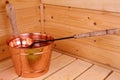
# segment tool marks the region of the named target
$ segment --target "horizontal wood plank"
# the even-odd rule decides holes
[[[0,45],[0,61],[10,57],[10,53],[8,49],[8,46],[6,45]]]
[[[98,62],[98,60],[100,64],[101,63],[105,65],[114,67],[115,69],[115,67],[119,69],[120,67],[119,63],[120,55],[119,53],[113,52],[108,50],[102,49],[98,48],[100,47],[96,47],[86,44],[82,43],[78,44],[77,42],[70,40],[68,41],[60,41],[55,43],[57,44],[56,47],[57,49],[68,52],[81,57],[91,60]],[[63,46],[66,45],[68,46]],[[65,44],[62,44],[63,43]],[[74,46],[75,45],[77,46]],[[60,48],[61,47],[63,48]]]
[[[119,23],[120,17],[119,19],[120,14],[119,13],[113,14],[111,12],[111,14],[107,12],[96,11],[88,10],[80,9],[72,8],[57,6],[45,5],[46,9],[45,7],[45,15],[46,15],[45,17],[47,21],[45,22],[50,22],[59,23],[63,24],[65,26],[67,25],[71,27],[78,28],[80,27],[85,29],[96,30],[108,28],[112,28],[116,27],[116,28],[118,27],[119,29]],[[57,10],[59,11],[56,11]]]
[[[120,40],[119,34],[115,35],[107,35],[95,37],[84,38],[73,40],[74,39],[71,39],[77,43],[82,43],[91,45],[95,47],[99,47],[99,48],[108,50],[114,52],[119,53],[120,52],[119,48],[120,50],[119,43],[120,45],[119,38]],[[50,34],[54,36],[56,38],[64,37],[67,36],[71,36],[75,34],[79,34],[85,33],[88,32],[92,32],[92,30],[88,30],[84,29],[77,29],[79,28],[74,29],[74,27],[70,27],[70,25],[68,29],[67,25],[65,28],[63,25],[60,25],[56,23],[50,22],[51,23],[46,23],[46,29],[47,27],[46,31]],[[59,32],[62,31],[63,31],[63,33]],[[97,31],[95,30],[93,30],[93,31]],[[114,49],[113,47],[114,45]],[[57,26],[59,27],[56,27]],[[62,28],[59,28],[60,27]],[[79,30],[79,33],[78,32]]]
[[[120,12],[120,8],[119,10],[120,5],[119,7],[120,1],[118,0],[107,0],[103,1],[89,0],[91,1],[85,0],[56,0],[58,1],[54,0],[42,0],[43,3],[47,4],[58,5],[63,6],[67,6],[79,8],[96,9],[95,10],[111,11],[114,12]]]
[[[110,70],[97,66],[94,66],[91,68],[83,74],[81,75],[76,79],[74,80],[104,80],[104,79],[110,72]]]
[[[59,6],[51,5],[45,5],[45,17],[46,21],[45,24],[46,32],[50,34],[56,38],[68,36],[80,33],[84,33],[94,31],[107,29],[116,28],[120,29],[120,22],[119,24],[120,18],[120,14],[118,13],[106,12],[100,11],[88,10],[84,9]],[[117,34],[113,35],[101,36],[97,37],[87,38],[75,40],[72,39],[68,41],[56,41],[56,48],[63,51],[66,51],[73,54],[98,62],[105,64],[109,66],[115,67],[119,69],[120,69],[120,63],[119,65],[120,55],[120,49],[119,42],[120,36],[119,38],[120,32],[120,30]],[[65,45],[67,46],[64,46]]]
[[[66,7],[62,7],[56,6],[58,7],[47,5],[46,4],[46,8],[45,12],[46,16],[46,21],[47,19],[46,24],[47,32],[51,33],[52,31],[54,34],[54,31],[57,35],[60,34],[59,30],[64,31],[62,32],[66,32],[67,33],[62,33],[63,35],[67,34],[71,35],[77,33],[83,33],[91,31],[100,30],[111,28],[116,28],[118,27],[119,29],[119,19],[118,21],[119,17],[118,16],[114,16],[111,14],[112,15],[105,13],[105,14],[94,12],[96,13],[92,13],[95,11],[87,11],[79,9],[67,9]],[[81,42],[83,43],[87,43],[87,42],[94,46],[96,46],[96,44],[98,44],[97,46],[101,47],[102,48],[109,49],[110,51],[110,49],[114,51],[119,52],[118,46],[119,42],[118,43],[119,38],[120,37],[118,37],[120,33],[116,34],[118,35],[113,36],[109,37],[111,36],[98,37],[92,38],[92,40],[90,39],[85,39]],[[115,46],[117,48],[111,48],[111,46]],[[89,20],[88,21],[88,16],[91,19]],[[103,42],[101,43],[100,44],[99,46],[99,41],[100,42]],[[101,45],[103,44],[107,45],[105,46]],[[58,9],[60,10],[56,12],[57,9]],[[93,41],[96,40],[96,43]],[[98,43],[97,41],[98,39]],[[94,25],[95,24],[97,25]],[[103,41],[100,41],[101,40]],[[116,50],[113,50],[114,49]]]
[[[44,80],[73,80],[73,79],[84,71],[92,65],[92,64],[82,61],[78,60],[75,61],[61,70],[52,75],[46,79]]]
[[[17,9],[16,12],[17,28],[18,26],[19,33],[28,33],[37,32],[41,32],[40,21],[40,12],[38,7],[37,6],[35,7],[30,7],[22,9]],[[6,14],[6,12],[0,12],[0,26],[1,24],[0,31],[0,35],[1,33],[0,38],[0,60],[4,59],[10,56],[9,52],[10,53],[7,49],[8,49],[8,48],[6,44],[6,40],[14,33],[12,33],[12,29],[10,23],[10,22]]]
[[[13,4],[15,7],[15,9],[21,9],[33,7],[37,6],[38,7],[40,3],[40,0],[8,0],[9,2]],[[7,0],[2,0],[0,0],[0,12],[1,12],[5,11],[5,7],[6,3]]]
[[[30,8],[19,10],[16,11],[17,22],[17,26],[19,30],[20,31],[24,31],[24,29],[25,29],[31,28],[32,24],[34,28],[34,24],[36,24],[37,23],[40,27],[40,21],[39,23],[40,17],[40,15],[39,8],[33,7],[34,8]],[[8,35],[8,33],[12,32],[10,31],[5,32],[7,31],[5,30],[11,30],[11,27],[10,22],[6,14],[6,12],[2,12],[1,14],[0,12],[0,22],[1,26],[0,30],[1,28],[0,33],[4,35],[0,35],[0,37],[4,36],[5,34]]]

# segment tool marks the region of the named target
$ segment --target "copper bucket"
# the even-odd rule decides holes
[[[49,35],[38,33],[27,33],[25,34],[20,34],[18,37],[14,37],[14,36],[8,39],[7,42],[10,51],[12,56],[12,60],[15,68],[16,73],[20,76],[23,77],[31,78],[40,76],[44,74],[48,71],[49,67],[51,54],[52,50],[53,42],[50,42],[38,43],[33,46],[33,48],[29,48],[25,47],[32,43],[32,41],[37,40],[50,40],[54,38]]]

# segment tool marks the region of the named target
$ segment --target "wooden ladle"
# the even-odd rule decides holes
[[[8,16],[10,20],[11,26],[12,24],[13,35],[16,37],[19,35],[16,22],[16,14],[15,9],[13,5],[8,2],[10,1],[6,1],[6,11]]]
[[[111,34],[116,34],[118,31],[118,29],[116,28],[112,29],[108,29],[99,31],[91,32],[80,34],[74,34],[76,35],[66,37],[60,38],[49,40],[44,40],[40,41],[42,40],[37,40],[33,41],[31,45],[28,45],[29,49],[30,48],[35,44],[38,43],[42,43],[46,42],[53,41],[61,40],[75,38],[73,39],[83,38],[90,37],[99,36]],[[10,20],[12,26],[13,34],[16,38],[18,35],[19,35],[16,22],[16,15],[14,6],[7,1],[6,2],[6,8],[7,14]]]
[[[39,40],[33,41],[31,45],[27,46],[30,47],[32,48],[33,45],[37,43],[42,43],[51,41],[55,41],[69,39],[74,38],[75,39],[82,38],[93,37],[98,36],[109,35],[118,33],[118,29],[116,28],[112,28],[114,29],[109,29],[97,31],[84,33],[80,34],[74,34],[76,35],[66,37],[58,38],[50,40],[41,40],[43,41]]]

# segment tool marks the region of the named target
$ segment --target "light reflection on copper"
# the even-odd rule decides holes
[[[35,40],[49,40],[54,38],[49,35],[38,33],[24,33],[26,34],[21,34],[17,37],[15,37],[9,38],[11,39],[7,41],[7,43],[10,47],[17,48],[26,48],[32,44]],[[39,47],[43,45],[49,44],[51,43],[47,42],[43,44],[38,43],[34,45],[36,46],[34,47]],[[42,36],[41,37],[41,35],[42,35]]]
[[[50,40],[54,38],[50,36],[45,34],[37,33],[27,33],[25,34],[21,34],[17,37],[12,36],[12,37],[7,40],[7,44],[8,44],[10,52],[11,52],[12,60],[14,64],[15,70],[18,75],[22,77],[31,78],[40,76],[44,74],[48,71],[50,62],[50,57],[52,52],[53,42],[38,43],[33,46],[33,48],[24,48],[22,47],[26,47],[32,43],[33,41],[38,40]]]

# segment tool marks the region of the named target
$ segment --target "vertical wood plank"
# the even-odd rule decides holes
[[[92,64],[79,60],[77,60],[75,61],[61,70],[52,75],[46,79],[44,80],[72,80],[77,76],[90,67]]]
[[[120,80],[120,73],[114,72],[105,80]]]
[[[95,65],[96,66],[94,66],[87,71],[83,74],[81,75],[76,79],[74,80],[103,80],[110,72],[110,70],[100,67]]]

